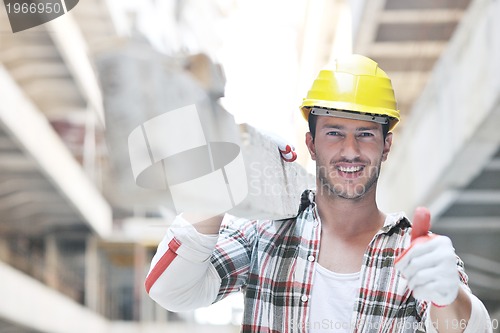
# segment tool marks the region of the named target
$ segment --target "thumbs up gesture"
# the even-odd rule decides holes
[[[457,297],[460,285],[459,277],[456,264],[457,258],[451,240],[447,237],[433,234],[429,234],[430,222],[430,213],[428,209],[423,207],[418,207],[415,212],[412,227],[411,243],[409,248],[396,258],[395,266],[408,281],[408,286],[413,292],[414,297],[418,299],[432,302],[436,306],[445,306],[451,304]]]

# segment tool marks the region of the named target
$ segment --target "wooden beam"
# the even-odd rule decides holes
[[[500,190],[466,190],[461,192],[457,198],[456,203],[461,204],[500,204]]]
[[[500,232],[500,220],[496,217],[447,217],[445,218],[440,218],[433,226],[433,230],[441,232],[443,231],[464,232],[479,231],[483,233],[486,232]]]
[[[77,24],[72,15],[65,15],[47,23],[49,27],[48,30],[53,40],[69,70],[72,74],[83,95],[92,109],[96,112],[99,120],[104,124],[104,113],[102,101],[102,97],[95,71],[90,60],[88,46]]]
[[[387,10],[383,11],[379,17],[379,23],[399,23],[403,24],[414,23],[435,23],[458,22],[462,18],[463,14],[463,10],[457,9],[452,10],[448,9],[441,9],[437,10]]]
[[[45,117],[26,97],[19,87],[4,68],[0,66],[0,85],[4,90],[10,92],[0,99],[0,121],[11,135],[20,144],[20,148],[33,158],[39,166],[41,171],[68,200],[69,205],[75,207],[75,213],[80,214],[93,230],[101,236],[106,236],[111,232],[112,226],[111,208],[102,195],[84,173],[81,167],[73,157],[59,137],[50,125]]]
[[[447,42],[435,41],[430,42],[427,41],[423,42],[382,42],[370,43],[367,47],[365,54],[371,57],[390,57],[396,55],[399,57],[405,57],[411,60],[416,57],[433,57],[438,58],[447,45]]]
[[[0,273],[3,282],[0,286],[0,290],[3,300],[0,305],[0,317],[5,319],[17,326],[26,328],[32,331],[62,333],[68,332],[81,333],[93,332],[98,333],[109,332],[109,321],[101,316],[91,311],[65,296],[44,285],[38,281],[5,264],[0,261]]]

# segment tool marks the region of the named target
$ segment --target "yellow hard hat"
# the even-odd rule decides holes
[[[345,115],[349,118],[359,119],[358,115],[363,119],[381,122],[380,118],[389,123],[389,130],[393,129],[400,119],[400,115],[395,98],[394,91],[390,79],[384,71],[378,67],[377,63],[371,59],[361,55],[353,54],[336,60],[332,69],[321,70],[303,102],[300,108],[306,121],[312,109],[314,114],[340,116]]]

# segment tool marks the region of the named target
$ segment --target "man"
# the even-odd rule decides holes
[[[303,193],[298,215],[291,219],[275,221],[251,221],[240,219],[232,221],[220,229],[221,218],[213,218],[191,226],[188,216],[179,216],[159,246],[146,281],[146,288],[152,298],[167,309],[174,311],[188,310],[213,303],[233,292],[245,290],[245,305],[242,332],[434,332],[490,332],[488,314],[480,301],[470,293],[462,263],[456,256],[450,240],[445,236],[427,235],[428,214],[425,209],[417,210],[413,237],[423,235],[411,241],[412,225],[402,213],[386,215],[377,208],[376,189],[381,163],[387,159],[392,143],[392,130],[400,118],[390,80],[374,61],[357,54],[337,60],[332,70],[322,70],[301,106],[302,113],[309,122],[310,132],[306,134],[306,143],[312,158],[317,164],[317,190]]]

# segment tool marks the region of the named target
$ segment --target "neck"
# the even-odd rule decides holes
[[[368,234],[373,235],[382,227],[386,216],[379,210],[375,198],[375,186],[362,197],[355,199],[347,199],[339,197],[327,191],[319,191],[316,195],[316,200],[318,211],[322,224],[322,230],[327,233],[333,232],[340,237],[351,237],[355,235],[359,236]]]

